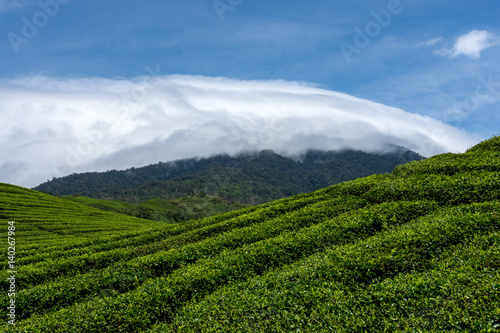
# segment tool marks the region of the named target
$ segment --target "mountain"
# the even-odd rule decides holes
[[[295,158],[282,156],[270,150],[254,153],[248,153],[237,156],[221,155],[199,159],[188,159],[119,171],[98,172],[75,174],[60,178],[55,178],[34,188],[36,190],[57,195],[79,195],[97,199],[119,200],[131,203],[136,203],[158,198],[166,200],[190,196],[201,192],[227,200],[250,204],[258,204],[301,193],[313,191],[334,184],[377,173],[389,173],[398,165],[423,158],[420,155],[397,146],[392,153],[372,154],[359,151],[343,151],[337,152],[309,151]]]
[[[0,271],[1,290],[15,287],[15,298],[6,292],[0,297],[1,316],[14,315],[15,327],[3,319],[0,328],[3,332],[216,332],[396,332],[400,331],[431,332],[494,332],[500,327],[500,138],[496,137],[472,148],[463,154],[445,154],[397,167],[391,174],[375,175],[335,185],[310,193],[302,194],[220,215],[173,224],[159,223],[98,210],[42,193],[0,183],[0,214],[5,240],[2,246],[7,254],[7,230],[16,246],[2,261],[11,260],[16,273]]]

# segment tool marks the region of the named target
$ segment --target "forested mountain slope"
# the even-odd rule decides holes
[[[341,182],[379,173],[389,173],[398,165],[423,158],[419,155],[403,148],[394,148],[394,152],[383,154],[371,154],[359,151],[324,152],[320,151],[310,151],[294,159],[269,151],[241,154],[235,157],[221,155],[200,159],[188,159],[120,171],[96,172],[76,174],[54,179],[36,187],[37,190],[58,195],[79,195],[97,199],[119,200],[131,203],[137,203],[157,198],[166,200],[182,198],[203,192],[209,195],[220,197],[227,200],[248,204],[258,204],[301,193],[309,192]]]
[[[500,138],[494,138],[478,145],[464,154],[446,154],[398,167],[390,174],[372,176],[336,185],[311,193],[299,195],[233,212],[174,225],[158,224],[131,218],[124,219],[125,228],[115,236],[108,234],[100,237],[92,230],[100,226],[105,234],[119,224],[114,215],[102,215],[96,220],[80,205],[59,207],[60,199],[47,195],[6,185],[0,187],[0,212],[6,235],[9,219],[16,222],[17,265],[16,326],[5,324],[1,328],[7,332],[318,332],[453,331],[457,332],[496,331],[500,325]],[[51,241],[38,236],[31,225],[43,225]],[[5,319],[9,300],[5,292],[1,299],[2,315]],[[67,220],[52,217],[67,211],[75,217]],[[0,280],[5,291],[8,283],[5,270]],[[60,231],[73,229],[70,237]],[[89,217],[93,223],[80,226]]]

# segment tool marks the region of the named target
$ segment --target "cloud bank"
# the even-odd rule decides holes
[[[499,45],[500,45],[500,38],[494,34],[487,31],[482,31],[474,30],[462,36],[461,36],[456,39],[453,49],[447,49],[445,48],[435,52],[436,54],[450,58],[454,58],[460,55],[463,55],[473,59],[479,59],[483,50]]]
[[[290,155],[297,154],[309,148],[329,150],[348,148],[370,151],[382,151],[390,145],[401,145],[428,156],[444,152],[461,152],[479,140],[463,131],[434,119],[340,93],[319,88],[311,84],[282,81],[245,81],[223,78],[175,75],[156,77],[142,77],[130,80],[115,80],[100,78],[54,78],[43,76],[35,76],[0,81],[0,181],[30,187],[52,178],[78,172],[129,168],[182,158],[224,153],[235,154],[241,151],[270,149]]]

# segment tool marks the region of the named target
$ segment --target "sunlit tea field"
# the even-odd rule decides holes
[[[98,210],[42,193],[0,183],[0,215],[3,252],[1,278],[2,332],[300,332],[453,331],[457,332],[494,331],[500,328],[500,138],[494,138],[478,145],[463,154],[445,154],[397,167],[392,174],[367,177],[258,206],[177,224],[166,224]],[[16,294],[8,293],[14,284]],[[14,240],[15,250],[8,242]]]

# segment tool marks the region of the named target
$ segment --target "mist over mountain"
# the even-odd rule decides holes
[[[477,137],[435,119],[301,82],[255,80],[251,81],[232,79],[182,75],[141,77],[132,79],[108,79],[96,77],[78,78],[55,78],[39,75],[0,81],[0,145],[0,181],[30,187],[37,185],[46,180],[78,172],[102,171],[144,166],[155,163],[193,157],[206,157],[218,154],[234,155],[242,151],[257,151],[269,149],[288,156],[298,155],[310,149],[329,151],[347,149],[375,152],[383,151],[387,145],[404,146],[426,157],[445,152],[462,152],[479,141]]]
[[[176,199],[200,193],[204,193],[247,204],[256,204],[270,201],[300,193],[308,192],[342,182],[373,174],[391,172],[395,166],[423,158],[421,155],[400,147],[392,147],[392,152],[375,154],[352,150],[336,151],[324,151],[310,150],[293,158],[281,155],[270,150],[241,153],[235,156],[225,155],[218,155],[208,158],[193,158],[155,164],[140,168],[132,168],[126,170],[75,174],[45,182],[33,189],[58,195],[80,195],[97,199],[112,199],[135,203],[157,198],[166,199]]]

